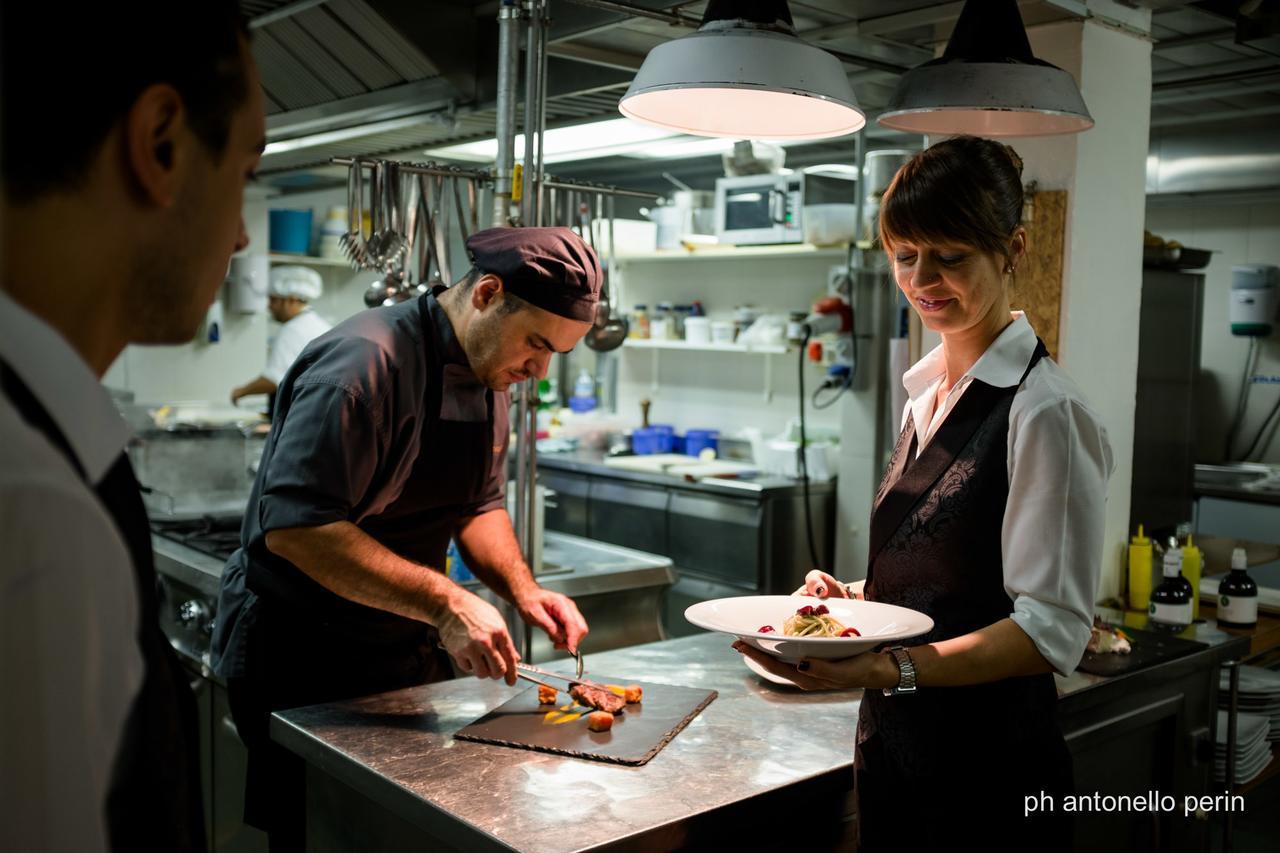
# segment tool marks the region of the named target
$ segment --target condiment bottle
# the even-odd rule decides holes
[[[1192,624],[1192,591],[1189,583],[1182,575],[1182,553],[1175,538],[1171,537],[1162,561],[1163,571],[1163,580],[1150,595],[1150,602],[1148,610],[1149,620],[1152,624],[1180,631]]]
[[[1257,623],[1258,591],[1257,583],[1246,573],[1247,562],[1245,548],[1233,548],[1231,563],[1231,572],[1220,582],[1217,614],[1219,626],[1237,628],[1254,628]]]
[[[631,318],[629,332],[629,337],[639,339],[650,339],[650,321],[647,304],[636,304]]]
[[[1147,611],[1153,582],[1153,553],[1151,541],[1144,535],[1143,526],[1140,524],[1136,535],[1132,537],[1128,550],[1128,604],[1132,610]]]
[[[1201,550],[1193,544],[1192,535],[1188,533],[1185,539],[1185,544],[1182,550],[1182,573],[1192,587],[1193,613],[1193,620],[1199,618],[1200,583],[1202,574],[1203,555]]]

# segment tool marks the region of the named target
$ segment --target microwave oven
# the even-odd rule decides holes
[[[720,178],[716,184],[716,235],[719,242],[740,245],[803,243],[803,210],[806,205],[855,204],[856,180],[851,176],[798,172],[785,175],[757,175]]]

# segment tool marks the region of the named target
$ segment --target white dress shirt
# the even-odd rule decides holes
[[[270,346],[267,363],[262,376],[278,385],[290,367],[309,342],[330,329],[331,325],[308,307],[282,325]]]
[[[1114,468],[1113,454],[1101,419],[1088,405],[1079,389],[1055,362],[1043,357],[1015,393],[1010,409],[1007,445],[1009,493],[1001,535],[1004,587],[1013,604],[1012,620],[1028,634],[1047,661],[1062,675],[1070,674],[1080,661],[1088,641],[1101,574],[1107,482]],[[937,398],[946,369],[941,345],[930,352],[902,376],[908,397],[901,424],[912,414],[920,454],[975,378],[995,387],[1007,388],[1018,384],[1035,349],[1038,338],[1022,312],[1012,312],[1013,320],[941,401]]]
[[[0,848],[17,851],[107,850],[104,802],[125,720],[143,678],[143,662],[137,642],[137,599],[131,556],[113,521],[88,484],[55,446],[25,422],[6,396],[0,392]],[[0,355],[56,422],[88,477],[95,485],[103,478],[128,443],[129,431],[93,372],[58,333],[0,291]]]

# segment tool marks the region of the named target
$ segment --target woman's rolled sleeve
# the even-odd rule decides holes
[[[1095,600],[1100,582],[1105,526],[1105,502],[1107,482],[1112,468],[1112,456],[1105,430],[1092,412],[1078,400],[1065,395],[1052,398],[1010,424],[1009,497],[1002,533],[1002,550],[1005,588],[1014,603],[1013,621],[1025,631],[1054,670],[1066,675],[1077,667],[1089,638]]]

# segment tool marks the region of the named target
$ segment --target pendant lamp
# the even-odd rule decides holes
[[[877,121],[883,126],[912,133],[946,135],[968,134],[989,137],[1039,136],[1080,132],[1095,125],[1071,74],[1034,56],[1015,0],[966,0],[943,56],[909,70],[900,80],[896,92]]]
[[[652,48],[619,105],[620,113],[639,122],[693,135],[742,139],[818,139],[850,134],[865,126],[865,114],[859,107],[840,61],[826,52],[797,38],[786,0],[710,0],[698,31]]]

